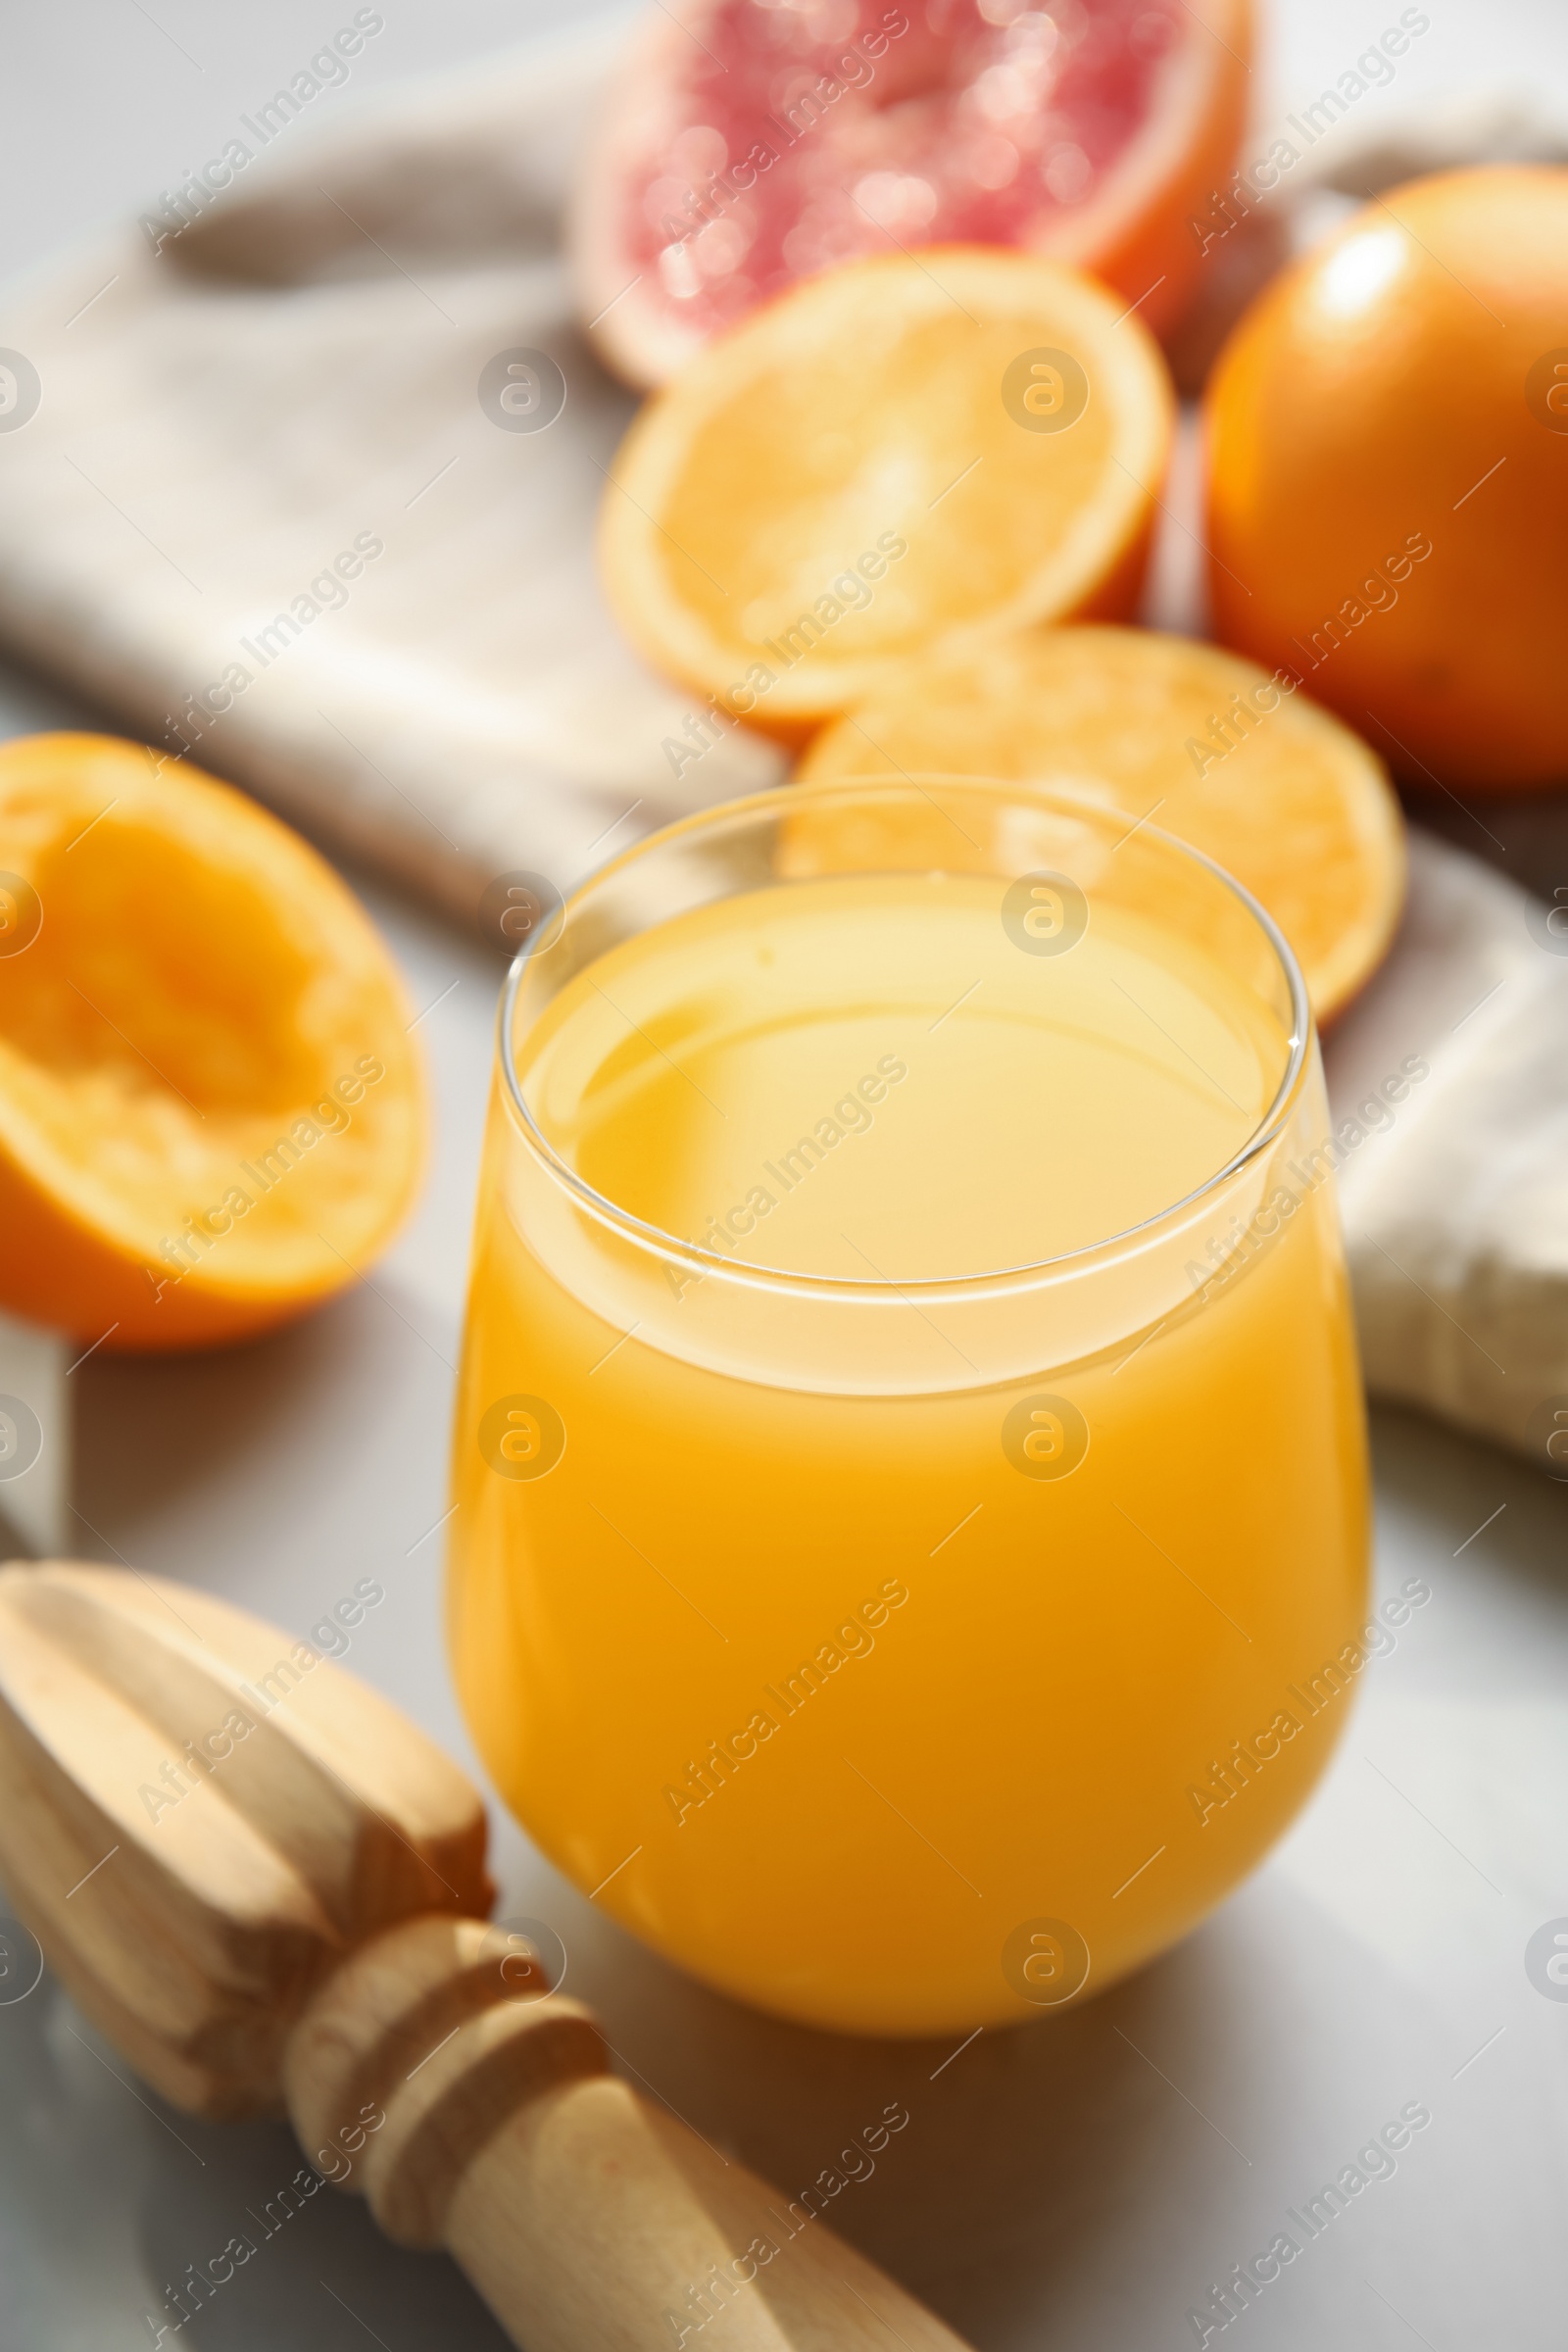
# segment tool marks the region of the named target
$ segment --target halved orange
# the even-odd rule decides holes
[[[280,1322],[343,1287],[383,1245],[410,1203],[423,1153],[423,1091],[400,982],[381,939],[345,884],[299,837],[237,791],[125,741],[82,734],[47,734],[0,745],[0,1304],[111,1349],[211,1345]]]
[[[877,692],[896,667],[939,642],[965,654],[1020,626],[1089,612],[1119,616],[1135,600],[1172,428],[1173,397],[1163,359],[1137,316],[1096,283],[1061,265],[1022,253],[956,247],[857,263],[808,280],[709,346],[638,416],[617,457],[602,509],[601,557],[610,602],[644,655],[733,715],[785,735]]]
[[[1248,887],[1278,922],[1302,965],[1317,1019],[1326,1024],[1359,991],[1391,945],[1402,902],[1405,868],[1402,819],[1383,764],[1359,738],[1289,681],[1208,644],[1134,629],[1079,626],[1015,637],[971,658],[914,663],[812,741],[797,772],[800,780],[908,771],[997,776],[1090,792],[1201,849]]]

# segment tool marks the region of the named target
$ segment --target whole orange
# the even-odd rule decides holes
[[[1207,396],[1210,581],[1215,636],[1267,666],[1288,665],[1411,780],[1504,790],[1568,782],[1568,170],[1515,167],[1450,172],[1409,182],[1375,201],[1262,293],[1239,323],[1220,357]]]

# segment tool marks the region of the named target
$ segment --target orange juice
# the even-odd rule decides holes
[[[786,820],[766,810],[777,874],[736,858],[740,886],[629,928],[584,907],[506,1010],[511,1057],[492,1107],[457,1428],[451,1627],[459,1690],[491,1774],[543,1850],[623,1924],[713,1984],[796,2019],[858,2032],[953,2032],[1085,1996],[1182,1935],[1263,1852],[1309,1789],[1339,1727],[1365,1592],[1362,1418],[1314,1054],[1252,912],[1200,861],[1155,838],[1112,851],[1099,816],[1057,815],[1050,873],[856,869],[790,852]]]

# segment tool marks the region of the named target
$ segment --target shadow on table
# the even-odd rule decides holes
[[[1520,1456],[1415,1410],[1379,1403],[1370,1416],[1379,1507],[1394,1508],[1427,1526],[1434,1555],[1441,1561],[1462,1557],[1529,1587],[1539,1594],[1568,1595],[1568,1478],[1556,1481]]]
[[[444,1481],[454,1335],[382,1277],[376,1289],[361,1288],[272,1334],[220,1349],[161,1355],[98,1355],[80,1367],[76,1404],[75,1505],[79,1521],[118,1544],[143,1524],[198,1510],[204,1495],[221,1488],[243,1502],[253,1495],[270,1507],[262,1516],[302,1518],[320,1497],[318,1472],[330,1468],[341,1483],[346,1458],[394,1420],[402,1392],[417,1377],[423,1393],[420,1461],[433,1495]],[[243,1544],[258,1520],[231,1508],[228,1518],[234,1544]],[[289,1464],[287,1487],[280,1489],[276,1464]]]

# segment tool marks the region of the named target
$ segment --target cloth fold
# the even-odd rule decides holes
[[[23,429],[0,430],[0,638],[116,710],[157,747],[190,756],[255,791],[317,836],[389,868],[468,917],[496,874],[526,869],[563,888],[637,831],[782,776],[784,755],[757,735],[705,738],[700,701],[646,672],[608,619],[594,575],[594,515],[633,401],[594,362],[576,324],[559,232],[569,165],[611,38],[600,29],[380,101],[328,132],[289,124],[289,148],[259,158],[208,213],[168,207],[34,284],[0,315],[0,339],[35,369],[40,399]],[[487,366],[540,352],[564,377],[564,408],[542,427],[479,390]]]
[[[1568,1476],[1568,919],[1468,856],[1412,827],[1410,894],[1398,938],[1388,961],[1328,1041],[1325,1055],[1333,1111],[1345,1153],[1338,1179],[1368,1387],[1521,1449],[1555,1476]],[[1396,1105],[1389,1103],[1383,1082],[1413,1058],[1431,1070]]]

